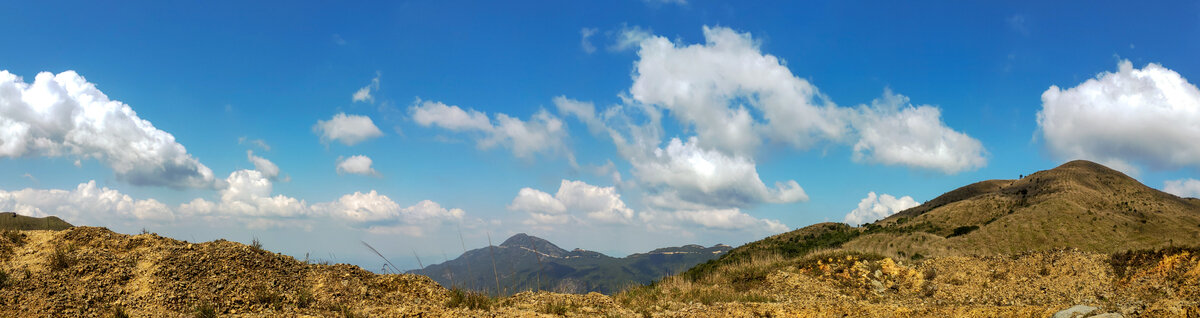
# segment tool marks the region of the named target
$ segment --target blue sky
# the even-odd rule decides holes
[[[414,251],[428,261],[461,254],[460,229],[469,249],[523,231],[563,245],[622,255],[668,245],[742,243],[817,222],[869,221],[975,181],[1016,177],[1081,157],[1111,165],[1151,186],[1181,195],[1200,196],[1200,95],[1195,88],[1200,69],[1200,6],[1193,2],[975,3],[630,1],[333,3],[149,2],[117,5],[89,2],[0,4],[0,26],[7,30],[0,59],[0,176],[0,208],[33,215],[58,215],[76,224],[102,226],[127,234],[146,229],[186,241],[261,239],[268,248],[301,257],[306,253],[375,269],[377,262],[357,241],[366,240],[399,262],[415,268]]]

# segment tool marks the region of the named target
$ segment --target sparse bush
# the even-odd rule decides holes
[[[24,234],[19,231],[13,230],[4,230],[1,235],[7,240],[17,246],[21,246],[25,243],[24,238]]]
[[[52,270],[61,270],[66,269],[74,265],[75,261],[76,261],[73,255],[71,255],[75,248],[71,245],[63,246],[60,245],[55,247],[50,260],[49,265]]]
[[[250,246],[252,249],[260,251],[264,248],[257,236],[252,237],[252,242]]]
[[[491,297],[481,292],[465,290],[455,287],[450,290],[450,296],[446,304],[447,307],[455,308],[464,307],[474,310],[486,310],[490,309],[494,301]]]
[[[538,308],[538,312],[546,314],[556,315],[561,316],[565,316],[573,307],[569,301],[564,301],[555,300],[543,302],[541,307]]]
[[[118,306],[114,308],[113,314],[112,318],[128,318],[129,316],[125,311],[123,307]]]
[[[332,311],[339,314],[343,317],[348,318],[356,318],[361,316],[355,312],[348,306],[341,304],[332,304],[326,307],[327,310]]]
[[[980,227],[973,225],[969,226],[963,226],[955,228],[951,234],[945,237],[948,238],[958,236],[965,235],[978,229]]]
[[[207,302],[203,302],[195,306],[194,318],[216,318],[217,316],[216,310],[213,305]]]
[[[282,308],[283,297],[280,293],[268,287],[262,286],[263,287],[255,288],[252,292],[252,298],[255,302],[260,304],[269,305],[276,309]]]
[[[311,305],[315,301],[314,296],[312,292],[309,288],[302,288],[297,292],[296,297],[296,304],[297,308],[306,308]]]

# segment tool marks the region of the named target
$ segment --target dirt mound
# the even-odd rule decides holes
[[[225,240],[202,243],[190,243],[148,234],[129,236],[94,227],[80,227],[60,232],[42,231],[24,231],[17,243],[5,237],[0,244],[10,251],[0,268],[6,275],[0,294],[0,316],[21,316],[30,312],[58,316],[107,316],[118,311],[134,316],[161,316],[166,313],[187,314],[210,310],[219,314],[240,314],[269,315],[276,314],[326,316],[333,314],[353,313],[376,316],[418,311],[436,312],[445,300],[446,291],[427,277],[414,275],[377,275],[350,265],[323,265],[301,262],[291,257]]]

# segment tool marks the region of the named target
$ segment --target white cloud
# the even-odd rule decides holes
[[[774,188],[767,187],[760,179],[753,160],[739,156],[728,156],[716,151],[701,149],[696,137],[692,137],[685,143],[676,138],[672,139],[665,149],[655,149],[652,156],[643,158],[631,158],[632,173],[650,189],[649,203],[660,208],[675,209],[690,209],[748,207],[762,202],[789,203],[808,200],[805,192],[796,181],[777,182]]]
[[[695,131],[704,148],[716,149],[728,154],[751,155],[762,142],[762,136],[800,148],[808,147],[821,138],[840,139],[849,131],[843,113],[806,80],[793,75],[777,57],[760,52],[758,43],[747,33],[739,33],[727,28],[704,27],[705,44],[679,45],[663,37],[653,35],[640,43],[639,60],[636,64],[634,83],[629,91],[634,100],[667,108],[675,118]],[[762,113],[763,121],[756,120],[751,114],[752,109]]]
[[[261,139],[250,139],[244,136],[243,137],[239,137],[238,142],[241,145],[250,145],[258,147],[266,151],[270,151],[271,149],[270,145]]]
[[[676,211],[672,213],[675,218],[684,221],[693,223],[707,228],[729,230],[755,230],[764,231],[770,233],[780,233],[790,231],[788,227],[777,220],[765,219],[759,219],[744,213],[735,207],[728,209],[720,209],[685,211]]]
[[[259,157],[254,155],[252,150],[247,150],[247,154],[248,160],[255,166],[255,170],[259,171],[266,177],[270,179],[274,179],[278,177],[280,171],[278,167],[273,163],[265,158]]]
[[[914,199],[909,196],[898,198],[888,194],[883,194],[877,196],[875,192],[869,192],[867,197],[861,200],[856,208],[846,215],[843,222],[848,224],[857,226],[861,224],[873,222],[909,208],[919,205]]]
[[[522,188],[518,194],[508,206],[510,210],[544,214],[563,214],[566,210],[565,205],[560,201],[551,195],[545,192],[530,188]]]
[[[273,184],[262,172],[255,170],[238,170],[231,173],[226,179],[227,187],[220,191],[220,201],[216,203],[199,203],[194,200],[180,208],[197,214],[257,218],[290,218],[301,217],[310,215],[311,211],[305,201],[282,195],[271,196],[273,189]],[[212,210],[204,210],[203,207],[212,207]]]
[[[580,41],[580,45],[584,52],[590,54],[596,52],[596,47],[591,43],[590,38],[591,36],[595,35],[598,30],[595,28],[582,28],[580,31],[581,40]]]
[[[631,26],[623,25],[615,34],[615,42],[608,48],[612,51],[625,51],[631,49],[638,48],[644,40],[651,38],[653,35],[650,30],[644,29],[638,26]]]
[[[1061,159],[1087,159],[1097,161],[1130,173],[1137,172],[1136,163],[1160,169],[1188,166],[1200,166],[1200,104],[1200,89],[1177,73],[1153,62],[1140,69],[1135,69],[1129,60],[1119,61],[1117,73],[1105,72],[1076,86],[1065,90],[1053,85],[1042,94],[1043,107],[1037,118],[1040,131],[1050,153]]]
[[[373,190],[367,193],[356,192],[352,194],[344,195],[334,202],[315,204],[313,209],[337,218],[349,221],[363,226],[373,232],[394,232],[417,237],[422,236],[431,227],[449,222],[457,222],[462,220],[465,215],[464,211],[460,209],[447,209],[435,202],[427,200],[422,201],[410,207],[402,208],[388,197]]]
[[[822,141],[851,142],[857,137],[856,158],[883,164],[896,164],[951,173],[977,168],[986,164],[983,147],[978,141],[945,125],[937,108],[930,106],[912,107],[905,97],[888,92],[870,107],[839,107],[808,81],[792,74],[783,61],[773,55],[761,53],[759,44],[748,34],[721,27],[704,27],[705,43],[688,45],[672,41],[660,36],[637,36],[636,28],[628,38],[641,38],[633,83],[628,93],[632,102],[664,108],[688,131],[695,132],[700,148],[715,150],[729,156],[753,158],[759,147],[769,141],[804,150]],[[882,134],[898,134],[906,137],[901,145],[887,144],[894,139]]]
[[[454,131],[489,131],[493,129],[490,120],[486,114],[472,109],[468,111],[456,106],[447,105],[441,102],[431,101],[420,101],[419,98],[415,104],[409,108],[410,113],[414,121],[423,126],[435,126]]]
[[[376,176],[380,174],[372,167],[373,161],[369,157],[362,155],[356,155],[343,159],[339,159],[336,168],[338,174],[356,174],[370,176]]]
[[[616,191],[615,187],[602,187],[591,185],[581,181],[562,180],[560,187],[554,196],[532,188],[522,188],[507,209],[526,212],[531,216],[530,221],[537,224],[559,224],[566,223],[572,214],[583,214],[588,219],[603,223],[627,223],[633,219],[634,211],[626,206]]]
[[[523,120],[500,113],[495,114],[494,122],[484,113],[471,109],[465,110],[459,107],[432,101],[418,101],[408,109],[415,122],[426,127],[435,126],[458,132],[470,132],[479,133],[480,137],[476,139],[477,145],[480,149],[488,149],[499,145],[511,150],[514,155],[521,158],[529,158],[538,153],[557,153],[564,154],[571,160],[572,155],[567,148],[565,142],[567,135],[564,123],[557,117],[543,110],[538,111],[528,120]]]
[[[111,99],[74,71],[66,71],[55,75],[47,72],[39,73],[32,84],[25,83],[21,78],[6,71],[0,71],[0,157],[73,156],[84,159],[94,158],[103,162],[113,170],[119,180],[137,185],[166,186],[176,188],[205,188],[214,186],[214,177],[211,170],[196,159],[169,133],[158,129],[148,121],[140,118],[129,105]]]
[[[105,187],[98,187],[95,181],[79,184],[74,190],[44,189],[26,189],[14,191],[0,190],[0,210],[17,212],[19,214],[41,217],[53,215],[78,224],[96,224],[101,221],[110,222],[113,217],[131,220],[162,221],[175,219],[175,214],[165,204],[153,199],[137,200],[116,190]]]
[[[861,107],[852,121],[858,132],[859,140],[854,146],[854,159],[892,165],[902,165],[940,171],[947,174],[951,174],[982,167],[986,164],[985,151],[981,143],[977,140],[948,127],[941,121],[939,109],[932,106],[924,105],[915,107],[910,104],[907,97],[891,93],[890,90],[885,92],[883,97],[874,101],[870,107]]]
[[[1171,180],[1165,181],[1163,191],[1169,193],[1182,197],[1187,197],[1200,198],[1200,180],[1192,179],[1182,179],[1178,180]]]
[[[383,134],[368,116],[356,115],[347,115],[344,113],[338,113],[329,120],[318,120],[317,124],[313,127],[314,132],[319,133],[322,143],[327,143],[333,141],[337,141],[348,146],[352,146],[368,139],[379,137]]]
[[[353,102],[374,102],[374,97],[372,94],[373,91],[378,91],[380,86],[380,82],[381,72],[377,71],[375,76],[368,85],[361,88],[355,92],[352,96]]]

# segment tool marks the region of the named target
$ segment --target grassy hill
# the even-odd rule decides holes
[[[1179,197],[1148,187],[1120,172],[1089,161],[1077,160],[1015,180],[986,180],[955,189],[924,203],[862,227],[853,227],[839,223],[822,223],[766,238],[734,249],[724,257],[692,268],[684,276],[697,279],[720,267],[745,262],[755,258],[796,258],[817,250],[838,249],[908,260],[946,256],[995,255],[1074,248],[1084,251],[1105,253],[1195,244],[1200,241],[1200,200]]]
[[[74,226],[54,216],[41,217],[41,218],[20,215],[13,212],[0,212],[0,230],[65,230]]]
[[[681,272],[699,263],[714,259],[729,250],[730,246],[720,245],[706,248],[698,245],[663,248],[622,258],[611,257],[601,253],[579,249],[567,251],[546,240],[521,233],[513,236],[498,246],[472,250],[453,260],[408,272],[429,276],[444,286],[474,290],[494,292],[499,278],[500,294],[510,294],[527,290],[547,290],[565,293],[577,293],[598,292],[608,294],[620,291],[630,286],[644,284],[663,277]],[[492,266],[493,254],[496,266],[494,272]]]

